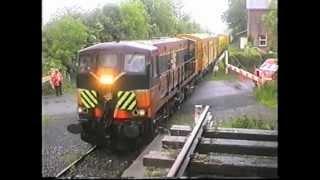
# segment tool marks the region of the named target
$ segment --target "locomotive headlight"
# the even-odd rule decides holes
[[[112,75],[102,75],[99,79],[100,83],[105,84],[112,84],[113,83],[113,79]]]
[[[138,110],[138,115],[140,116],[144,116],[146,113],[147,112],[143,109],[139,109],[141,110]]]
[[[83,111],[81,107],[78,107],[78,113],[82,113]]]

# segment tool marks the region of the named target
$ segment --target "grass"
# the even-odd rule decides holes
[[[257,101],[266,106],[270,108],[276,108],[278,103],[277,102],[277,81],[270,81],[263,85],[263,86],[255,88],[254,92],[255,98],[256,96]]]
[[[259,120],[252,118],[250,118],[244,115],[236,118],[230,118],[232,119],[228,121],[224,121],[220,126],[220,127],[229,128],[238,128],[255,129],[274,130],[278,127],[277,126],[276,121],[272,120]]]
[[[64,89],[62,89],[64,93],[74,93],[76,89],[76,87],[75,83],[74,83],[70,81],[65,81],[65,82],[62,87]]]

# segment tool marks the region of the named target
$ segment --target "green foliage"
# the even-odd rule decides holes
[[[252,73],[254,73],[254,71],[255,67],[259,67],[266,59],[271,58],[277,58],[277,53],[263,53],[256,47],[252,47],[249,42],[249,44],[243,49],[242,49],[231,47],[228,48],[229,54],[229,63],[240,68]]]
[[[246,4],[246,0],[229,0],[229,8],[226,10],[222,16],[222,20],[227,23],[228,26],[231,31],[232,35],[235,36],[235,34],[243,31],[247,29],[247,15]]]
[[[75,83],[71,81],[65,79],[62,86],[62,92],[63,94],[68,93],[66,94],[71,94],[75,93],[76,87]],[[47,82],[42,85],[42,94],[45,95],[55,95],[55,90],[53,89],[52,88],[49,82]]]
[[[88,35],[87,28],[79,19],[75,19],[74,17],[66,15],[59,19],[55,19],[49,23],[44,26],[43,33],[43,48],[44,66],[45,66],[44,70],[46,73],[48,69],[52,68],[60,68],[64,65],[65,66],[72,64],[72,60],[76,59],[76,54],[79,49],[83,47],[86,42]]]
[[[69,8],[56,12],[56,15],[46,24],[42,28],[42,43],[43,47],[42,60],[43,65],[42,67],[43,75],[48,74],[51,68],[62,68],[63,71],[73,69],[74,71],[77,52],[82,48],[101,42],[120,40],[148,39],[154,36],[174,36],[175,33],[189,33],[202,31],[198,23],[191,21],[189,16],[182,12],[182,5],[181,0],[124,0],[120,5],[114,4],[106,4],[101,8],[97,8],[89,12],[85,12],[78,8]]]
[[[268,81],[270,82],[266,82],[263,86],[259,87],[258,87],[254,90],[254,94],[258,102],[262,103],[263,104],[268,107],[272,108],[276,108],[277,106],[277,81]]]
[[[270,120],[259,120],[252,118],[250,118],[245,115],[236,118],[232,118],[228,121],[225,121],[219,126],[227,128],[238,128],[255,129],[274,130],[276,129],[276,121]]]
[[[277,25],[278,21],[277,14],[277,0],[272,0],[270,4],[270,10],[266,15],[262,16],[262,19],[266,27],[267,27],[268,33],[269,36],[268,36],[270,44],[269,46],[272,51],[277,51],[277,33],[278,35],[277,29]]]
[[[247,71],[252,72],[254,71],[254,67],[257,67],[261,65],[264,61],[264,60],[259,51],[257,48],[247,46],[247,47],[243,49],[229,48],[229,63]]]
[[[122,29],[124,29],[126,35],[126,39],[143,39],[147,38],[149,30],[148,22],[147,21],[148,15],[144,7],[144,5],[141,1],[137,0],[129,0],[121,4],[120,9],[122,20],[121,25]]]

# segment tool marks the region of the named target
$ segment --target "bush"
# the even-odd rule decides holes
[[[262,53],[255,47],[251,47],[250,45],[248,46],[242,50],[243,49],[229,48],[229,49],[230,54],[229,63],[238,67],[245,70],[253,73],[254,71],[254,67],[259,67],[266,59],[271,58],[277,58],[277,54],[276,52],[268,53]]]
[[[62,93],[74,93],[76,88],[76,86],[74,82],[68,80],[64,80],[62,88]],[[52,88],[49,82],[46,82],[46,83],[42,85],[42,95],[53,95],[55,94],[55,90],[53,89]]]
[[[267,106],[268,107],[273,108],[277,107],[277,81],[268,81],[270,82],[266,82],[263,86],[260,87],[256,87],[254,91],[255,96],[258,102],[259,102]]]
[[[272,53],[261,54],[263,59],[265,60],[271,58],[277,58],[277,53],[274,52]]]
[[[263,62],[264,60],[262,56],[258,50],[257,49],[257,48],[250,47],[246,47],[246,48],[242,50],[240,49],[229,48],[230,55],[229,58],[229,63],[240,68],[250,72],[254,72],[254,68],[260,66]]]
[[[239,117],[237,118],[233,118],[229,121],[224,122],[221,126],[221,127],[232,128],[240,128],[253,129],[257,129],[272,130],[276,129],[276,121],[266,120],[259,120],[252,118],[250,118],[244,115],[244,116]]]

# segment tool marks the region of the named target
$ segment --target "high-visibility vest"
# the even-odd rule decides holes
[[[53,75],[52,73],[51,80],[53,85],[55,86],[59,86],[61,82],[61,79],[59,73],[54,73]]]

